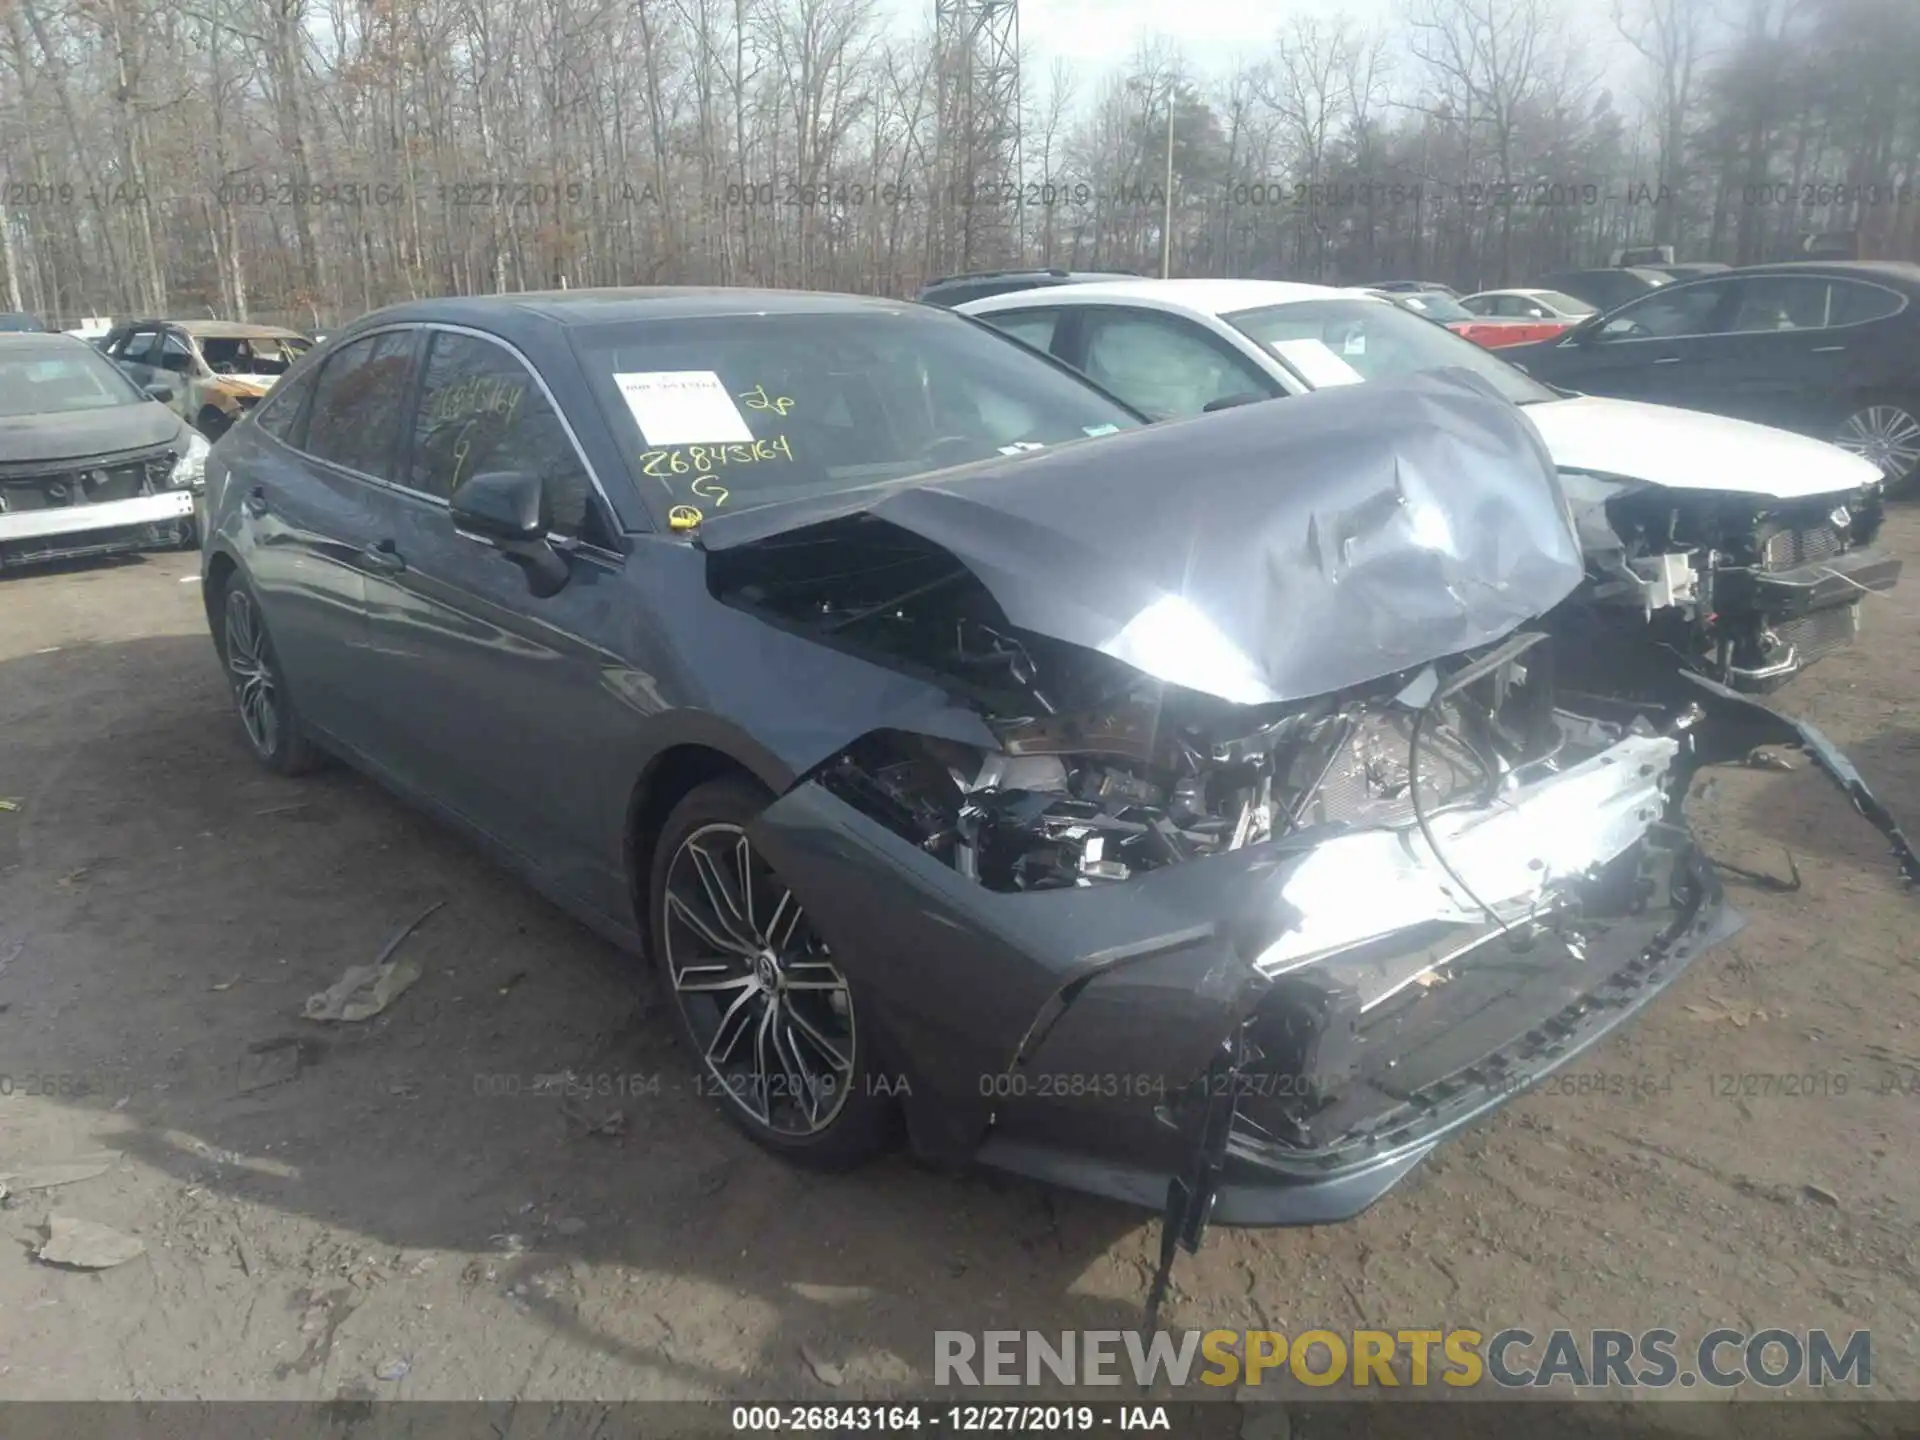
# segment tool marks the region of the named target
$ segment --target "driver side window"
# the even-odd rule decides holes
[[[151,362],[168,371],[179,374],[189,374],[193,368],[193,353],[185,337],[174,331],[166,331],[158,357]]]
[[[1725,282],[1714,282],[1699,285],[1664,287],[1624,307],[1604,323],[1597,337],[1603,341],[1679,338],[1713,333],[1713,320],[1730,288]]]
[[[1099,384],[1157,421],[1199,415],[1212,402],[1249,396],[1270,398],[1277,388],[1258,368],[1184,319],[1141,311],[1088,311],[1085,325],[1085,372]]]

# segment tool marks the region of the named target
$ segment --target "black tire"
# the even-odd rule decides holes
[[[1831,440],[1842,448],[1869,459],[1882,468],[1886,494],[1910,495],[1920,483],[1920,398],[1887,394],[1858,396],[1837,423]]]
[[[883,1152],[895,1138],[899,1116],[894,1101],[870,1071],[873,1044],[860,1002],[811,927],[797,898],[746,839],[744,828],[773,798],[746,777],[727,777],[698,786],[676,805],[660,832],[648,881],[649,950],[682,1041],[687,1045],[701,1092],[713,1097],[730,1121],[758,1145],[781,1158],[817,1169],[847,1170]]]
[[[218,599],[218,651],[234,702],[235,713],[249,749],[267,770],[291,778],[318,768],[323,758],[306,734],[285,682],[257,596],[250,585],[237,572],[227,580]]]

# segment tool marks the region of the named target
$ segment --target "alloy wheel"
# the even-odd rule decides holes
[[[262,757],[273,757],[279,742],[281,721],[277,690],[266,635],[250,594],[238,585],[228,589],[225,602],[225,641],[226,661],[238,714],[251,744]]]
[[[1902,406],[1895,404],[1874,404],[1856,411],[1843,422],[1834,440],[1837,445],[1876,464],[1889,484],[1901,480],[1920,468],[1920,420]]]
[[[855,1023],[849,986],[811,926],[798,899],[757,853],[740,825],[715,821],[698,827],[682,840],[665,873],[664,959],[673,993],[702,1056],[706,1082],[760,1126],[785,1139],[805,1139],[827,1130],[843,1110],[854,1079]]]

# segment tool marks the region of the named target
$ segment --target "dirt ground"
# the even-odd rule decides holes
[[[637,968],[432,823],[340,768],[297,782],[265,776],[244,753],[206,634],[192,556],[175,554],[0,578],[0,798],[0,971],[0,1174],[106,1153],[102,1174],[11,1196],[0,1217],[0,1398],[875,1398],[930,1390],[935,1330],[1133,1328],[1150,1273],[1158,1229],[1139,1213],[990,1176],[941,1176],[897,1157],[845,1178],[796,1173],[751,1148],[697,1095],[664,1016]],[[1918,1398],[1920,1175],[1920,900],[1902,893],[1877,835],[1799,761],[1794,771],[1725,771],[1695,813],[1716,855],[1753,869],[1799,865],[1805,888],[1789,896],[1728,882],[1750,925],[1575,1071],[1625,1082],[1531,1095],[1443,1151],[1356,1223],[1315,1230],[1214,1233],[1199,1257],[1182,1257],[1166,1323],[1178,1327],[1672,1327],[1873,1327],[1875,1392]],[[1896,813],[1920,828],[1920,573],[1870,606],[1864,638],[1778,699],[1828,729]],[[302,1003],[436,902],[445,902],[405,943],[426,973],[389,1011],[364,1024],[326,1027],[301,1019]],[[52,1212],[98,1221],[142,1238],[144,1257],[92,1274],[34,1260]],[[600,1094],[577,1104],[540,1092],[537,1078],[566,1071]],[[1890,543],[1920,554],[1920,510],[1891,520]],[[1742,1076],[1810,1077],[1743,1091]]]

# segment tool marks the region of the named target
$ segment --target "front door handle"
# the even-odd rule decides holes
[[[1829,346],[1817,347],[1810,352],[1814,354],[1822,354],[1841,353],[1846,349],[1846,345],[1833,345]]]
[[[247,512],[256,518],[263,517],[268,513],[269,507],[264,488],[256,485],[244,498],[243,505]]]
[[[398,553],[391,539],[385,539],[364,547],[360,553],[368,568],[374,572],[392,574],[403,572],[407,567],[403,556]]]
[[[1674,355],[1672,356],[1666,356],[1656,357],[1653,363],[1660,365],[1679,363],[1682,357]]]

